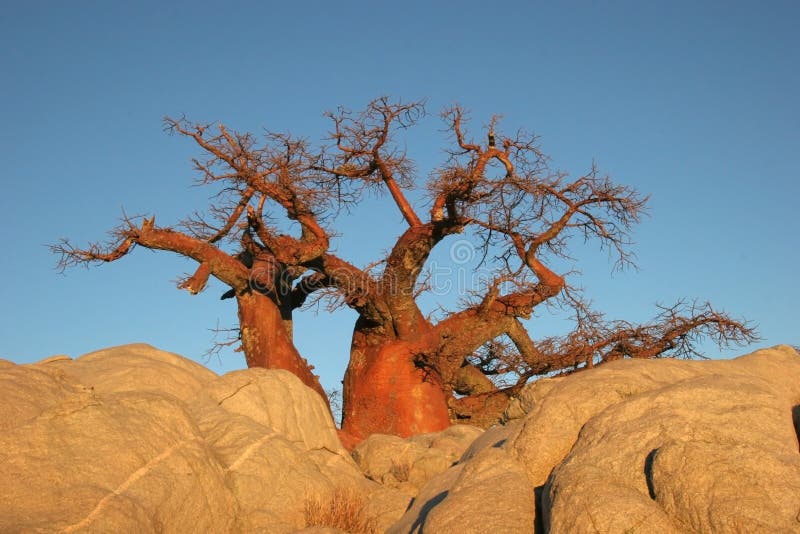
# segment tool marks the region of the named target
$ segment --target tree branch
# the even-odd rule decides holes
[[[326,114],[333,122],[334,129],[330,138],[335,141],[339,155],[328,165],[317,165],[316,169],[338,176],[344,176],[361,181],[368,185],[379,179],[388,190],[401,213],[410,227],[420,226],[422,222],[402,191],[402,185],[409,181],[410,163],[405,156],[391,147],[394,131],[398,128],[406,128],[414,124],[424,113],[424,106],[423,102],[401,103],[391,103],[387,97],[381,97],[370,102],[364,112],[354,117],[348,110],[340,109],[337,114],[331,113]]]
[[[186,289],[193,295],[200,293],[205,287],[211,274],[210,266],[204,262],[200,263],[195,273],[184,281],[177,287],[180,289]]]
[[[208,238],[208,243],[214,243],[226,236],[238,221],[245,209],[248,205],[255,191],[252,187],[248,187],[246,191],[242,195],[240,200],[232,212],[225,224],[213,235]]]
[[[156,250],[167,250],[195,260],[201,264],[194,282],[191,286],[182,284],[184,288],[201,290],[194,284],[208,278],[206,271],[238,291],[247,288],[248,270],[241,263],[205,240],[194,238],[168,228],[156,228],[153,219],[143,219],[141,227],[136,227],[128,220],[114,232],[119,244],[109,249],[104,249],[101,245],[91,244],[86,250],[74,247],[66,241],[51,247],[51,251],[62,255],[59,264],[62,268],[70,265],[98,263],[116,261],[128,253],[134,244]]]

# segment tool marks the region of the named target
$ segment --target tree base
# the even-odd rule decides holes
[[[440,377],[432,371],[417,367],[413,360],[413,351],[407,343],[392,342],[369,347],[364,351],[354,351],[344,380],[343,432],[357,443],[375,433],[396,435],[402,437],[440,431],[450,426],[447,400],[442,388]]]

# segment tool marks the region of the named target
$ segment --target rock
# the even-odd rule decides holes
[[[446,471],[433,477],[421,488],[404,515],[387,530],[386,534],[421,534],[423,528],[431,511],[446,498],[451,488],[463,470],[465,464],[457,464]]]
[[[73,359],[68,355],[62,354],[58,354],[43,359],[35,363],[38,364],[45,364],[54,362],[59,361],[70,361]]]
[[[219,460],[224,471],[226,484],[231,488],[241,510],[242,527],[245,531],[292,532],[306,526],[306,504],[311,499],[327,500],[339,489],[346,488],[361,496],[379,488],[365,479],[354,463],[345,452],[336,453],[337,447],[311,449],[303,439],[294,439],[245,415],[227,412],[227,403],[218,404],[203,397],[191,405],[202,434]],[[266,376],[275,371],[259,371],[253,375],[253,383],[263,382]],[[289,387],[305,388],[311,394],[317,395],[301,383],[299,379],[292,377],[297,382],[289,381]],[[256,395],[260,388],[254,386],[249,394]],[[289,424],[289,417],[281,417],[282,424]]]
[[[74,360],[62,357],[51,357],[34,365],[59,370],[85,386],[92,388],[99,393],[109,393],[129,391],[148,391],[171,395],[183,401],[190,399],[206,384],[216,379],[217,375],[201,365],[176,354],[160,350],[146,344],[141,343],[118,346],[89,353]]]
[[[362,510],[363,516],[373,524],[375,532],[380,533],[385,532],[402,517],[408,508],[412,500],[410,496],[399,490],[388,488],[382,488],[372,492],[367,496],[367,501]]]
[[[515,405],[508,408],[510,412],[517,410],[525,414],[518,433],[504,446],[512,448],[522,461],[534,486],[540,486],[545,483],[553,468],[565,458],[575,442],[582,427],[588,420],[608,407],[645,392],[698,376],[704,372],[703,367],[715,362],[695,362],[671,360],[622,360],[603,365],[595,369],[570,376],[534,382],[524,389]]]
[[[414,436],[408,438],[411,442],[433,450],[439,451],[445,455],[448,459],[457,460],[471,444],[475,439],[479,437],[484,433],[483,429],[467,425],[454,425],[444,430],[439,432]]]
[[[85,531],[102,532],[145,531],[180,532],[189,524],[201,531],[228,532],[236,528],[237,503],[224,483],[223,472],[183,407],[170,395],[141,392],[116,393],[103,396],[63,381],[63,375],[55,371],[49,384],[42,376],[50,373],[32,366],[18,366],[0,372],[28,374],[27,387],[37,382],[42,389],[31,390],[27,401],[36,403],[37,416],[3,418],[4,431],[0,434],[0,503],[0,531]],[[6,391],[0,391],[1,405],[20,401],[19,388],[9,400]],[[35,400],[40,396],[48,396],[43,402]]]
[[[327,503],[343,493],[361,501],[381,487],[365,478],[340,442],[329,410],[320,396],[287,371],[255,368],[229,373],[210,383],[190,402],[190,409],[203,435],[223,465],[227,485],[231,487],[241,509],[243,531],[292,532],[307,526],[309,503]],[[388,521],[396,520],[400,513],[388,514]]]
[[[730,361],[619,361],[563,378],[541,380],[525,388],[506,410],[505,424],[486,430],[463,426],[405,439],[379,435],[368,438],[349,456],[340,443],[330,414],[321,398],[288,372],[251,369],[217,377],[196,364],[142,344],[100,351],[77,359],[53,358],[31,365],[0,365],[0,531],[185,532],[187,527],[204,532],[464,532],[743,532],[800,532],[800,354],[787,346],[764,350]]]
[[[568,457],[554,471],[544,493],[545,523],[553,533],[595,528],[605,531],[641,530],[663,532],[789,532],[800,530],[800,457],[791,412],[792,403],[800,399],[800,383],[796,386],[794,395],[787,398],[773,380],[767,380],[752,366],[746,374],[731,366],[726,374],[708,374],[645,393],[610,407],[587,422]],[[794,371],[800,373],[800,361]]]
[[[304,449],[325,448],[335,453],[347,456],[346,450],[342,447],[330,411],[321,397],[315,392],[306,386],[293,374],[284,370],[267,370],[260,367],[230,372],[206,386],[202,394],[225,408],[228,413],[245,416],[254,421],[283,435],[291,441],[301,443]]]
[[[387,487],[398,487],[401,482],[407,482],[410,469],[410,461],[424,452],[422,447],[407,442],[402,437],[379,434],[374,434],[359,444],[352,452],[352,456],[363,473],[369,478]],[[407,454],[408,458],[403,457]]]
[[[457,532],[466,534],[486,532],[486,526],[490,525],[494,532],[529,534],[533,531],[535,514],[534,491],[527,478],[524,467],[504,449],[489,447],[466,463],[443,499],[429,512],[425,525],[425,532]]]
[[[524,467],[501,446],[515,430],[513,425],[506,427],[492,427],[477,438],[463,454],[459,463],[429,481],[421,490],[409,509],[390,531],[397,534],[411,532],[427,532],[457,532],[476,533],[485,532],[488,523],[498,532],[532,532],[534,525],[534,489],[528,480]]]
[[[362,472],[371,479],[389,488],[398,488],[412,496],[432,477],[445,471],[457,461],[472,441],[482,433],[481,429],[464,425],[455,425],[441,432],[414,436],[406,439],[395,436],[377,434],[369,437],[355,448],[352,455]]]
[[[0,429],[10,429],[21,427],[34,420],[48,410],[56,408],[60,405],[73,402],[82,395],[86,394],[87,390],[71,382],[65,374],[56,370],[40,369],[34,366],[9,365],[0,368]]]
[[[464,452],[459,460],[460,463],[466,462],[485,449],[490,448],[501,448],[517,435],[521,426],[521,421],[511,421],[501,425],[496,425],[489,428],[482,434],[475,439]]]

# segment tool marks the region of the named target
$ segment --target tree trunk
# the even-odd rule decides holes
[[[262,367],[270,369],[284,369],[291,372],[305,384],[318,392],[327,403],[328,398],[317,377],[312,371],[313,367],[300,355],[293,343],[289,329],[287,329],[279,307],[267,297],[257,292],[248,292],[237,296],[238,310],[242,345],[248,367]]]
[[[356,443],[375,433],[389,434],[407,437],[416,434],[440,431],[450,426],[447,399],[440,376],[434,370],[417,367],[414,362],[414,356],[418,349],[413,344],[370,332],[364,326],[364,321],[359,319],[354,332],[350,363],[344,377],[342,430]]]

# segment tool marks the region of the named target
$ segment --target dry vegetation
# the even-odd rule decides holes
[[[411,465],[408,461],[404,461],[392,460],[391,474],[393,475],[398,482],[405,482],[409,481],[410,474],[411,470]]]
[[[364,516],[362,510],[366,503],[364,497],[354,491],[338,488],[330,495],[325,497],[317,496],[311,496],[307,497],[304,510],[306,526],[322,526],[340,529],[352,534],[373,534],[378,532],[376,518],[368,518]]]

